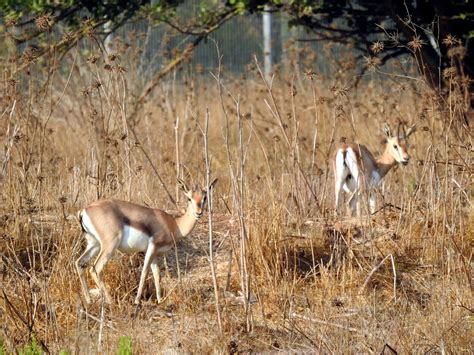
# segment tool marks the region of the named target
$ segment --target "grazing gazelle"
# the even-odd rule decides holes
[[[403,125],[403,134],[400,134],[400,130],[401,124],[399,123],[396,136],[392,136],[389,126],[385,124],[383,130],[387,140],[383,154],[376,160],[371,152],[363,144],[343,144],[336,152],[334,162],[335,185],[336,213],[340,206],[342,189],[351,195],[349,202],[352,215],[356,212],[360,214],[359,197],[364,190],[368,192],[370,212],[375,213],[375,196],[371,190],[378,185],[383,178],[396,163],[400,163],[404,165],[408,164],[410,158],[407,152],[407,139],[416,129],[415,125],[411,126],[406,131]]]
[[[84,269],[91,259],[97,256],[90,272],[97,286],[103,293],[107,302],[111,303],[111,297],[101,277],[102,270],[117,249],[124,253],[146,252],[135,303],[139,304],[148,270],[151,266],[158,302],[161,302],[160,274],[158,258],[172,248],[177,240],[190,234],[196,223],[202,216],[207,196],[207,190],[212,188],[218,180],[216,178],[206,190],[188,188],[182,180],[178,179],[178,183],[188,200],[188,206],[185,214],[180,217],[176,218],[161,210],[123,201],[112,199],[99,200],[82,209],[79,213],[79,219],[87,240],[87,247],[85,251],[76,261],[76,267],[87,304],[91,300],[84,273]]]

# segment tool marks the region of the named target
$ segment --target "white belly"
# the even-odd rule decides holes
[[[124,229],[122,238],[118,248],[121,251],[125,253],[144,252],[147,250],[150,238],[151,237],[141,231],[130,226],[125,226]]]

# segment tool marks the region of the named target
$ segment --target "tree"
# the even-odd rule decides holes
[[[445,1],[441,0],[403,1],[399,0],[379,1],[368,0],[346,1],[341,0],[325,1],[294,0],[287,5],[280,5],[292,16],[291,23],[305,27],[315,33],[315,40],[328,40],[343,43],[352,43],[362,52],[371,52],[375,55],[384,50],[379,62],[383,64],[392,58],[408,53],[415,57],[420,71],[432,88],[440,90],[444,84],[442,70],[455,66],[462,76],[474,77],[474,44],[471,40],[474,36],[474,14],[468,1]],[[336,22],[344,26],[333,26]]]
[[[409,54],[415,58],[420,72],[434,91],[441,92],[446,83],[454,74],[461,78],[464,90],[471,92],[471,79],[474,75],[474,15],[468,0],[421,0],[415,1],[389,0],[385,1],[363,0],[270,0],[229,0],[225,2],[199,1],[200,11],[192,16],[184,23],[177,22],[174,9],[185,0],[111,0],[107,1],[73,0],[58,3],[38,0],[3,0],[0,10],[6,18],[5,24],[19,28],[25,27],[32,22],[36,21],[36,31],[25,31],[20,35],[9,32],[18,44],[42,35],[44,31],[49,31],[59,23],[64,23],[72,31],[51,49],[67,52],[81,37],[95,35],[102,38],[132,19],[147,18],[156,22],[164,22],[181,32],[195,37],[187,51],[186,56],[208,35],[232,17],[245,12],[282,11],[290,15],[290,25],[301,26],[314,34],[314,40],[322,40],[349,43],[366,55],[371,65],[380,65],[400,55]],[[48,53],[48,48],[42,48],[37,55]],[[28,13],[27,19],[21,23],[18,19]],[[89,15],[86,21],[81,18],[85,12]],[[104,32],[104,23],[110,24]],[[173,61],[173,67],[182,61]]]

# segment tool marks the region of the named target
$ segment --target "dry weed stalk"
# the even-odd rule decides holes
[[[73,51],[60,71],[51,59],[46,68],[36,61],[28,64],[30,75],[22,74],[23,63],[6,62],[16,82],[4,79],[0,139],[4,148],[0,195],[0,277],[2,281],[0,338],[6,350],[14,352],[34,335],[45,351],[96,352],[99,335],[102,352],[116,352],[119,336],[131,335],[136,353],[158,348],[168,351],[190,352],[311,351],[342,353],[350,347],[356,352],[379,352],[389,347],[400,352],[468,352],[472,342],[469,331],[472,291],[471,269],[473,236],[472,187],[472,137],[464,117],[467,87],[463,74],[450,68],[446,95],[433,95],[413,71],[389,73],[382,66],[362,79],[357,88],[345,89],[354,72],[344,60],[328,74],[318,72],[315,80],[302,80],[303,57],[311,53],[306,46],[289,53],[288,76],[283,71],[265,83],[254,65],[246,80],[235,80],[219,69],[212,78],[191,78],[183,71],[171,70],[172,77],[162,78],[149,95],[150,102],[140,106],[140,115],[131,115],[137,97],[153,82],[144,83],[145,68],[135,64],[142,56],[132,49],[121,51],[110,63],[90,37],[85,43],[91,52]],[[161,186],[170,186],[177,174],[202,170],[202,161],[193,153],[202,148],[200,135],[192,135],[190,116],[200,117],[209,108],[209,117],[222,117],[222,121],[205,120],[205,151],[214,176],[219,178],[219,198],[213,201],[210,225],[196,229],[193,239],[176,245],[175,260],[169,260],[167,273],[178,274],[180,281],[172,285],[160,306],[146,302],[134,319],[132,302],[142,258],[117,257],[106,271],[118,303],[106,309],[95,303],[82,313],[78,298],[79,282],[73,275],[73,262],[81,248],[75,213],[78,207],[100,196],[112,196],[147,204],[175,206]],[[413,164],[387,178],[382,195],[384,208],[370,219],[335,222],[326,207],[333,206],[332,177],[328,164],[335,142],[345,135],[377,147],[378,127],[385,116],[394,120],[420,118],[420,131],[412,144]],[[456,68],[463,55],[451,38],[452,66]],[[220,281],[227,277],[226,293],[222,295]],[[215,332],[220,318],[222,332]]]

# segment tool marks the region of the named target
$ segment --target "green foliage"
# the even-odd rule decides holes
[[[119,339],[119,346],[117,354],[120,355],[129,355],[133,354],[132,347],[132,337],[130,336],[121,336]]]
[[[37,341],[35,336],[33,335],[32,334],[31,343],[24,346],[26,347],[23,348],[19,348],[18,350],[18,354],[21,355],[41,355],[43,354],[43,350],[41,346]]]

